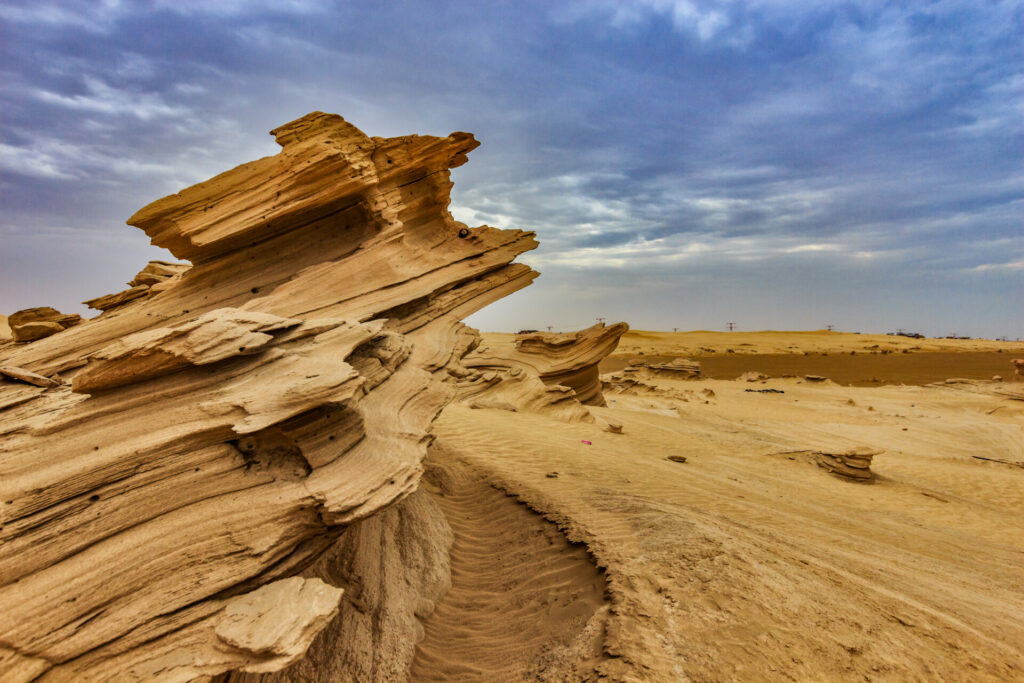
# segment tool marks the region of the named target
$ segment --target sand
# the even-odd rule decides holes
[[[1024,562],[1024,522],[1024,402],[991,393],[992,387],[1021,387],[1019,383],[977,385],[853,387],[778,378],[762,382],[654,380],[658,392],[640,396],[607,394],[609,407],[592,409],[599,424],[570,424],[541,415],[449,405],[436,425],[438,457],[462,463],[560,526],[571,541],[584,544],[606,576],[609,613],[600,659],[587,663],[592,674],[619,680],[1024,680]],[[875,484],[852,483],[791,453],[804,450],[838,451],[857,445],[884,450],[872,462]],[[538,629],[550,624],[549,614],[536,605],[492,585],[464,601],[523,618],[522,608],[532,609]],[[536,649],[500,632],[473,632],[474,648],[512,651],[519,675],[494,680],[528,679]],[[427,621],[429,634],[422,649],[438,652],[435,642],[455,642],[465,615],[441,609]],[[477,576],[495,570],[496,555],[484,551],[468,561],[453,553],[453,576],[461,566]],[[505,535],[525,534],[528,522],[504,516],[490,501],[463,502],[494,513]],[[582,582],[549,584],[553,596],[580,589]],[[603,420],[624,424],[624,434],[609,434],[598,427]],[[583,611],[593,610],[591,598],[581,598]],[[522,564],[509,568],[510,576],[521,576]]]
[[[916,352],[885,354],[828,353],[788,354],[733,354],[695,355],[689,357],[700,362],[703,376],[712,379],[735,379],[746,372],[759,372],[773,377],[815,375],[824,376],[840,384],[856,386],[876,386],[887,384],[924,385],[955,377],[988,380],[997,375],[1008,380],[1015,374],[1009,360],[1023,355],[998,351]],[[636,362],[666,362],[676,356],[618,354],[601,363],[601,372],[616,372]]]

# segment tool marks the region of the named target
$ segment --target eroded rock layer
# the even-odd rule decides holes
[[[501,407],[505,409],[547,413],[571,421],[593,419],[581,405],[605,406],[598,366],[601,361],[615,350],[621,336],[630,329],[625,322],[608,326],[600,324],[577,332],[548,334],[542,333],[526,333],[517,335],[512,348],[497,346],[477,349],[463,360],[469,372],[460,380],[459,393],[473,407]]]
[[[81,323],[83,319],[77,314],[62,314],[57,310],[50,307],[38,307],[18,311],[10,315],[7,322],[12,332],[12,336],[15,342],[30,342],[50,336]]]
[[[319,631],[335,618],[342,587],[306,572],[331,548],[343,529],[409,494],[418,485],[432,421],[452,396],[461,358],[477,343],[476,333],[458,320],[531,282],[536,273],[512,259],[537,245],[532,233],[483,227],[469,229],[448,214],[450,173],[478,143],[470,134],[370,138],[338,116],[316,112],[272,131],[283,150],[152,203],[129,220],[192,268],[147,268],[132,281],[145,295],[119,301],[100,317],[28,345],[0,347],[0,364],[37,382],[3,376],[0,385],[0,680],[186,680],[230,670],[275,671],[298,659]]]

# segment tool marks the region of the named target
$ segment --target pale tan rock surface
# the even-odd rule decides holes
[[[30,342],[47,337],[79,324],[83,321],[80,315],[74,314],[62,314],[57,310],[50,307],[38,307],[17,311],[8,317],[6,322],[10,329],[15,342]]]
[[[94,309],[104,311],[108,311],[135,300],[157,294],[171,284],[171,281],[190,269],[191,265],[157,260],[149,262],[145,268],[135,275],[133,279],[127,283],[129,288],[120,292],[90,299],[82,303]]]
[[[449,215],[450,172],[478,144],[470,134],[370,138],[337,116],[316,112],[275,130],[281,153],[249,163],[146,206],[128,221],[192,266],[149,286],[149,291],[85,323],[30,344],[0,347],[0,364],[72,383],[47,389],[16,382],[0,384],[0,674],[5,680],[187,680],[228,670],[266,671],[286,666],[331,620],[339,592],[328,581],[290,579],[318,561],[350,523],[366,518],[416,490],[433,420],[452,396],[461,358],[477,341],[459,319],[530,283],[537,273],[511,260],[537,245],[531,232],[462,226]]]
[[[519,409],[557,414],[568,420],[592,420],[586,410],[574,407],[574,403],[597,406],[605,405],[599,373],[598,364],[615,350],[619,339],[629,328],[624,322],[608,326],[599,324],[578,332],[564,333],[523,333],[509,339],[496,340],[494,344],[477,348],[463,360],[470,372],[460,381],[460,396],[471,399],[468,403],[484,408],[487,401],[498,401]]]
[[[234,672],[221,677],[223,681],[307,682],[312,681],[383,683],[405,680],[413,659],[416,645],[423,637],[422,619],[427,617],[451,587],[449,555],[454,536],[445,516],[432,497],[422,487],[409,496],[376,514],[349,526],[336,544],[332,545],[304,574],[324,577],[334,585],[344,586],[346,593],[337,617],[319,633],[304,657],[284,670],[263,674]]]

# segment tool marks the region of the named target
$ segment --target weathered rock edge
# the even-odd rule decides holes
[[[478,144],[471,134],[370,138],[338,116],[315,112],[272,131],[283,150],[149,204],[128,221],[192,266],[94,319],[28,345],[0,349],[0,364],[62,381],[51,388],[0,379],[0,679],[14,681],[145,679],[183,681],[232,669],[255,672],[276,670],[296,660],[336,612],[341,588],[301,574],[334,545],[344,526],[373,514],[416,489],[432,421],[452,396],[461,358],[477,344],[477,334],[458,320],[531,282],[536,273],[513,259],[536,245],[532,232],[465,227],[449,215],[450,173]]]
[[[569,422],[594,422],[594,417],[584,406],[606,406],[598,364],[615,350],[621,337],[630,328],[625,322],[609,325],[599,324],[583,330],[567,333],[525,333],[517,335],[512,347],[477,348],[462,360],[467,370],[459,382],[458,397],[473,408],[488,408],[541,413]]]

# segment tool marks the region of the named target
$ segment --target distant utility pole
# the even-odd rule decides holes
[[[548,333],[549,332],[553,331],[552,330],[552,326],[548,325],[550,326],[547,326]]]
[[[675,327],[671,329],[673,329],[673,332],[678,332],[678,329],[680,328]]]
[[[605,318],[603,317],[599,317],[595,319],[599,322],[599,323],[603,325],[605,320]]]
[[[826,327],[829,332],[833,331],[834,325],[832,324],[828,324]]]
[[[903,328],[898,328],[897,333],[898,335],[902,335],[904,331]]]
[[[733,322],[728,322],[727,324],[729,331],[733,331],[735,326],[735,323]]]

